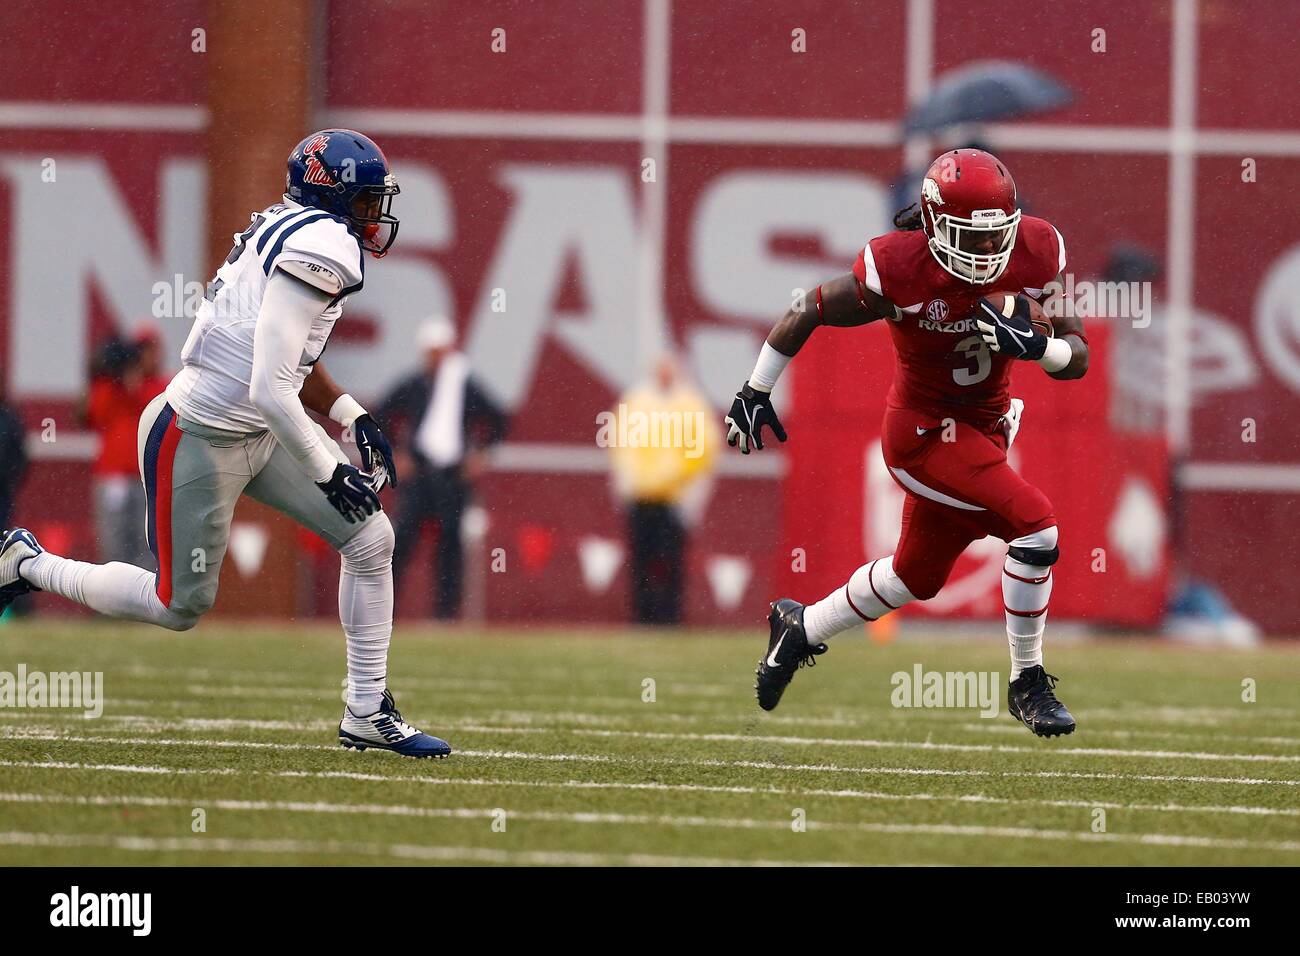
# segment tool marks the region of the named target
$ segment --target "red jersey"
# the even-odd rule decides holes
[[[927,237],[921,230],[897,231],[872,239],[857,258],[853,272],[866,287],[892,301],[899,313],[888,323],[896,354],[895,373],[888,400],[891,406],[921,411],[940,420],[946,417],[986,426],[1007,412],[1012,359],[989,350],[980,335],[973,312],[980,297],[996,294],[1026,294],[1041,301],[1046,286],[1063,271],[1066,261],[1063,238],[1049,222],[1035,217],[1022,216],[1010,261],[1002,275],[992,283],[976,286],[951,274],[939,265],[929,250]]]
[[[92,381],[86,411],[87,424],[100,436],[100,449],[92,473],[98,477],[119,476],[138,477],[137,436],[140,416],[149,402],[166,388],[169,380],[156,376],[143,379],[135,388],[129,388],[121,382],[110,378],[97,378]]]

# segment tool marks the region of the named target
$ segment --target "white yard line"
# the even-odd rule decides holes
[[[1077,756],[1114,756],[1151,759],[1186,759],[1207,761],[1300,763],[1300,755],[1245,754],[1103,748],[1032,747],[1011,745],[941,743],[853,738],[815,738],[737,734],[699,734],[581,728],[504,727],[466,723],[455,725],[456,733],[507,734],[563,733],[593,737],[780,744],[985,753],[1067,754]],[[333,745],[303,743],[180,738],[85,736],[68,734],[56,726],[0,727],[0,739],[24,739],[57,742],[86,743],[103,742],[134,745],[181,746],[205,746],[284,750],[335,750]],[[179,718],[173,721],[160,720],[156,725],[135,725],[146,732],[152,727],[162,730],[193,726],[207,729],[244,727],[305,732],[333,728],[333,722],[237,722],[233,719]],[[565,755],[569,759],[600,761],[630,760],[635,758],[616,755]],[[512,754],[538,760],[540,755],[508,751],[490,751],[500,755]],[[764,764],[776,768],[798,766],[775,762]],[[720,765],[754,765],[746,762],[723,761]],[[461,755],[489,752],[460,750]]]
[[[234,681],[240,684],[196,685],[205,694],[215,691],[233,696],[258,696],[270,691],[279,696],[300,695],[306,697],[327,691],[337,696],[342,678],[321,678],[319,683],[308,685],[290,683],[303,675],[282,671],[248,671],[133,664],[114,672],[126,677]],[[531,691],[523,696],[578,698],[584,700],[608,700],[650,709],[656,705],[641,702],[641,675],[629,682],[627,697],[610,696],[594,698],[572,689],[573,674],[560,668],[545,668],[530,672],[527,681],[482,677],[408,677],[393,681],[396,690],[421,688],[446,692],[488,690],[518,691],[523,684],[533,688],[538,682],[552,681],[566,686],[557,693]],[[1200,723],[1234,719],[1281,718],[1300,723],[1300,708],[1243,705],[1236,707],[1187,707],[1174,705],[1150,707],[1097,707],[1085,709],[1088,719]],[[673,692],[689,697],[717,698],[735,696],[747,702],[753,699],[750,683],[719,683],[659,678],[657,686],[662,703]],[[786,723],[823,723],[834,725],[872,722],[873,717],[847,718],[764,714],[763,722]],[[918,709],[908,713],[908,719],[951,720],[951,711]],[[713,719],[713,714],[676,715],[692,719]]]
[[[1100,729],[1090,726],[1085,729],[1088,736],[1128,739],[1157,737],[1204,741],[1211,737],[1215,743],[1219,741],[1260,744],[1283,747],[1300,747],[1300,737],[1290,737],[1235,734],[1211,734],[1172,730],[1140,729],[1127,730],[1117,729]],[[980,720],[951,726],[951,730],[978,733],[989,733],[1019,737],[1026,732],[1017,722],[1005,721]]]
[[[905,718],[875,716],[862,718],[777,716],[768,714],[743,717],[737,715],[656,713],[646,714],[646,719],[655,723],[695,725],[739,720],[754,724],[800,727],[828,727],[874,729],[902,728],[903,723],[911,724],[915,715],[909,712]],[[594,726],[612,730],[633,730],[627,725],[637,719],[626,715],[573,712],[489,710],[486,718],[464,715],[444,718],[445,725],[452,728],[465,724],[488,724],[498,722],[556,730],[569,730],[572,724]],[[1117,729],[1097,728],[1090,723],[1083,729],[1089,737],[1110,737],[1120,739],[1158,737],[1220,742],[1250,743],[1293,748],[1300,747],[1300,736],[1289,737],[1226,733],[1209,734],[1175,730],[1149,729]],[[992,733],[1021,738],[1027,733],[1023,726],[999,712],[998,717],[955,723],[951,714],[945,716],[943,730],[964,733]]]
[[[453,757],[495,760],[517,759],[551,762],[608,763],[631,763],[676,766],[709,767],[868,775],[1031,778],[1097,780],[1135,780],[1178,783],[1209,783],[1235,785],[1300,786],[1300,780],[1192,775],[1056,771],[989,771],[983,770],[872,766],[865,767],[830,764],[803,764],[774,761],[628,756],[488,750],[462,750],[455,750]],[[24,737],[8,734],[0,738],[36,740],[46,742],[96,743],[172,746],[205,746],[243,748],[247,742],[233,740],[90,737],[69,737],[56,734],[31,734]],[[50,762],[0,761],[0,766],[21,766],[137,772],[135,767],[128,765],[102,765]],[[275,749],[317,751],[338,749],[332,746],[305,744],[278,744]],[[255,771],[218,770],[208,771],[195,768],[178,768],[177,773],[259,773]],[[375,775],[374,780],[422,782],[427,778]],[[335,772],[314,772],[298,771],[297,775],[324,778],[345,775]],[[151,768],[142,772],[173,772],[163,768]]]
[[[384,856],[442,862],[474,862],[498,864],[592,866],[624,865],[637,866],[841,866],[846,864],[827,861],[808,862],[697,857],[680,857],[643,854],[616,854],[494,850],[487,848],[341,842],[337,841],[251,840],[198,837],[176,838],[133,837],[92,834],[57,834],[11,831],[0,833],[0,845],[63,848],[106,848],[142,852],[317,854]]]
[[[341,704],[340,688],[320,685],[307,687],[269,685],[263,686],[237,685],[203,685],[191,684],[183,688],[190,698],[261,699],[294,700],[309,702],[326,698],[338,699]],[[640,700],[641,687],[629,685],[626,696],[621,697],[587,694],[571,690],[552,692],[533,690],[520,694],[518,685],[503,682],[500,691],[514,700],[551,700],[590,703],[604,706],[637,709],[649,706]],[[485,691],[492,692],[498,688],[483,688],[467,685],[456,686],[448,683],[436,688],[436,694],[446,697],[477,696]],[[697,689],[692,692],[696,698],[719,697],[724,696]]]
[[[0,760],[0,767],[63,770],[83,770],[112,773],[128,773],[152,775],[220,775],[237,776],[248,772],[229,768],[183,768],[152,765],[134,765],[87,763],[74,761],[57,761],[53,760],[26,761]]]
[[[425,782],[452,785],[513,788],[643,790],[690,793],[698,792],[766,796],[821,796],[883,802],[930,802],[984,805],[1049,807],[1065,809],[1097,809],[1168,813],[1203,813],[1259,816],[1300,816],[1300,809],[1236,805],[1151,804],[1097,800],[1054,800],[994,797],[981,794],[896,793],[855,790],[796,790],[788,788],[647,783],[631,784],[578,781],[557,782],[498,779],[429,779]],[[393,804],[346,804],[293,801],[246,801],[204,797],[200,802],[206,807],[237,810],[278,810],[298,812],[473,818],[491,815],[490,809],[416,807]],[[131,795],[74,795],[26,792],[0,793],[0,803],[62,804],[88,806],[194,806],[196,799]],[[540,820],[564,817],[535,812],[520,813],[510,811],[510,817]],[[376,775],[364,775],[367,779],[390,780]],[[281,772],[268,775],[284,777],[293,774]],[[789,825],[788,821],[776,821],[781,828]]]
[[[323,719],[292,721],[237,718],[161,716],[138,714],[106,714],[96,720],[101,724],[127,724],[141,730],[158,731],[177,728],[209,730],[229,730],[238,729],[310,732],[332,729],[337,722]],[[635,721],[633,717],[619,714],[561,711],[489,710],[476,715],[464,714],[441,718],[441,724],[453,729],[462,725],[482,726],[494,721],[559,732],[571,730],[570,724],[595,726],[611,730],[631,730],[635,728],[612,726]],[[693,725],[729,720],[746,720],[756,724],[801,727],[880,728],[884,725],[896,726],[893,718],[867,717],[858,718],[777,716],[723,717],[713,714],[680,714],[656,712],[645,715],[654,722]],[[1156,737],[1201,740],[1212,737],[1215,742],[1247,743],[1283,747],[1300,747],[1300,736],[1287,737],[1228,733],[1207,734],[1165,729],[1116,729],[1098,728],[1090,724],[1086,728],[1087,736],[1127,739]],[[1026,730],[1000,714],[998,719],[950,723],[942,729],[965,733],[990,733],[1022,738]],[[82,726],[86,721],[80,712],[61,713],[40,711],[42,721],[66,720]],[[31,720],[34,711],[0,711],[0,720]],[[147,706],[155,701],[113,701],[120,705]],[[910,724],[920,715],[909,713],[905,721]],[[943,718],[946,723],[952,721],[949,714]]]
[[[301,673],[271,670],[224,670],[204,667],[131,664],[113,670],[128,678],[183,680],[189,682],[222,681],[218,686],[227,687],[229,682],[237,682],[253,692],[271,688],[307,693],[319,690],[340,688],[342,674],[306,678],[317,682],[308,686],[294,682],[305,679]],[[561,668],[546,667],[529,670],[527,678],[515,679],[461,675],[432,677],[412,675],[393,680],[392,684],[397,693],[406,688],[484,690],[519,690],[522,685],[530,686],[548,682],[564,685],[564,696],[575,696],[573,672]],[[660,688],[667,687],[702,696],[716,696],[739,693],[743,696],[750,688],[743,682],[734,684],[662,677],[658,682]],[[640,683],[644,676],[638,669],[636,676],[628,675],[626,684],[629,697],[639,701],[642,690]]]
[[[1136,750],[1117,748],[1089,748],[1052,746],[1050,750],[1040,747],[994,744],[967,744],[888,740],[868,738],[815,738],[788,736],[722,733],[680,733],[584,728],[568,728],[562,732],[580,736],[621,737],[652,740],[763,743],[826,747],[832,746],[883,749],[895,749],[977,753],[1023,753],[1084,756],[1125,757],[1148,759],[1167,759],[1291,763],[1300,761],[1300,755],[1221,753],[1194,751]],[[552,733],[559,732],[550,728],[497,726],[465,724],[456,727],[457,733],[486,733],[509,734]]]
[[[1004,838],[1095,843],[1121,843],[1180,847],[1300,852],[1300,841],[1265,841],[1240,838],[1207,837],[1193,834],[1130,833],[1094,833],[1086,829],[1072,830],[976,825],[820,821],[810,820],[805,822],[809,831],[859,832],[898,835],[931,835]],[[642,826],[788,830],[791,825],[789,820],[595,812],[507,811],[506,819],[591,825]],[[207,800],[206,804],[216,808],[235,811],[292,812],[352,815],[388,815],[421,818],[493,820],[494,808],[433,808],[397,805],[342,805],[319,802]],[[159,805],[156,801],[137,798],[112,798],[113,805]],[[207,842],[200,839],[194,847],[185,842],[167,844],[179,848],[196,848]],[[299,841],[249,841],[279,846]],[[415,852],[437,851],[437,847],[410,848]],[[194,801],[173,801],[164,805],[188,805]],[[155,838],[112,838],[107,839],[148,840]],[[50,834],[56,841],[64,837]]]
[[[406,783],[434,786],[507,787],[542,789],[576,789],[807,796],[854,799],[945,800],[1033,805],[1050,805],[1145,810],[1200,811],[1199,807],[1177,805],[1113,804],[1102,801],[1052,801],[1014,800],[977,795],[895,794],[848,789],[757,787],[734,785],[680,784],[572,780],[554,781],[399,776],[353,771],[262,771],[221,768],[174,768],[145,765],[94,764],[57,761],[0,761],[0,766],[49,769],[152,774],[255,776],[284,779],[333,779],[383,783]],[[1138,776],[1119,774],[1071,774],[1028,772],[942,771],[919,771],[909,768],[824,768],[809,768],[874,775],[1002,777],[1065,777],[1095,780],[1133,779],[1158,781],[1260,785],[1295,785],[1293,781],[1229,778]],[[1256,813],[1263,815],[1293,815],[1292,811],[1250,806],[1204,808],[1211,812]]]
[[[244,741],[192,738],[134,737],[95,735],[91,736],[48,732],[44,729],[28,728],[4,728],[0,740],[81,743],[105,743],[117,745],[170,747],[181,746],[202,746],[218,748],[257,749],[284,751],[336,751],[339,745],[314,744],[295,742]]]
[[[768,735],[679,733],[583,728],[548,728],[466,724],[455,726],[456,733],[518,735],[543,733],[608,738],[777,744],[823,747],[833,746],[887,750],[891,749],[970,753],[1022,753],[1082,756],[1126,757],[1144,759],[1180,759],[1206,761],[1300,763],[1300,755],[1251,754],[1105,748],[1036,747],[996,744],[963,744],[857,738],[812,738]],[[211,746],[287,750],[335,750],[330,745],[278,742],[144,737],[120,738],[68,735],[53,727],[34,726],[25,728],[0,728],[0,739],[27,739],[84,743],[100,741],[128,744],[152,744],[160,746],[206,745]],[[591,755],[593,759],[634,759],[615,755]]]

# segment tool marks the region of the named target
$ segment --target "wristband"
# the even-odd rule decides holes
[[[350,394],[343,394],[332,405],[329,414],[329,418],[346,428],[350,428],[356,419],[368,413]]]
[[[765,341],[753,372],[749,380],[749,385],[756,390],[769,394],[775,386],[779,377],[791,360],[792,356],[785,355],[774,348]]]
[[[1037,361],[1043,369],[1050,373],[1059,371],[1065,368],[1071,360],[1073,354],[1072,349],[1068,342],[1063,339],[1051,338],[1047,342],[1044,354]]]

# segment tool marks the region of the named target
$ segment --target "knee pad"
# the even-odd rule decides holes
[[[391,522],[385,513],[380,512],[370,518],[354,536],[346,542],[340,550],[344,570],[357,575],[371,575],[385,573],[391,569],[395,538]]]
[[[193,629],[199,623],[200,615],[187,612],[168,609],[159,624],[172,631],[181,632]]]
[[[178,588],[165,614],[176,622],[163,625],[174,630],[187,630],[193,627],[201,617],[214,607],[217,595],[218,582],[214,573],[192,585]]]
[[[1017,538],[1009,542],[1008,557],[1025,564],[1038,567],[1049,567],[1058,561],[1059,555],[1057,526],[1053,525],[1040,530]]]

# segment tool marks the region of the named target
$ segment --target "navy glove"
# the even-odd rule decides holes
[[[781,442],[787,441],[787,435],[772,405],[769,393],[756,390],[747,382],[737,394],[724,423],[729,426],[727,438],[728,444],[734,447],[738,444],[743,454],[749,454],[750,446],[761,451],[764,447],[760,431],[765,424]]]
[[[350,464],[339,463],[330,479],[316,483],[334,508],[351,524],[382,510],[381,503],[368,475]]]
[[[396,488],[398,476],[391,445],[373,417],[367,413],[360,416],[354,421],[352,427],[355,440],[361,456],[364,471],[370,475],[373,488],[377,492],[382,490],[387,483]]]
[[[976,311],[977,324],[981,334],[989,349],[1015,359],[1036,360],[1042,357],[1047,346],[1048,337],[1030,323],[1028,299],[1016,295],[1014,308],[1011,315],[1007,316],[992,302],[986,298],[980,298]]]

